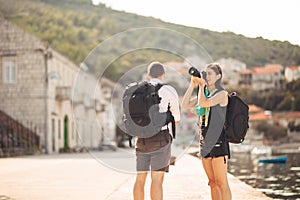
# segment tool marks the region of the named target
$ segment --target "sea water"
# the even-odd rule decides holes
[[[300,199],[300,164],[299,162],[300,158],[300,154],[289,154],[287,158],[287,162],[283,164],[265,163],[259,163],[259,157],[251,155],[251,153],[240,153],[234,152],[229,160],[228,167],[228,172],[232,174],[236,177],[260,191],[264,193],[268,196],[274,199],[287,199],[291,200]]]

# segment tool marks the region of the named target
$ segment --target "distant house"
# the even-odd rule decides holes
[[[288,112],[282,112],[277,114],[276,117],[276,121],[278,121],[280,125],[282,125],[284,127],[288,127],[289,123],[292,122],[296,124],[296,125],[300,125],[300,112],[298,111],[290,111]]]
[[[246,70],[242,70],[239,75],[240,79],[239,84],[240,85],[247,88],[252,88],[252,77],[253,75],[252,70],[248,69],[244,69]]]
[[[251,70],[246,69],[246,70],[241,71],[240,75],[241,77],[240,85],[249,87],[256,91],[260,91],[263,92],[275,89],[281,89],[281,81],[283,78],[283,66],[279,64],[268,64],[268,65],[261,67],[255,67]]]
[[[272,115],[270,111],[266,111],[262,108],[252,104],[250,105],[249,106],[249,120],[250,122],[254,122],[261,121],[270,120],[272,119]]]
[[[300,66],[289,66],[285,68],[285,78],[287,82],[296,81],[294,80],[300,79]]]
[[[300,140],[300,112],[298,111],[290,111],[288,112],[282,112],[277,114],[275,119],[277,123],[281,125],[283,127],[287,128],[287,130],[288,136],[291,142],[299,142]]]
[[[223,71],[223,82],[225,87],[234,87],[239,85],[240,79],[240,75],[239,75],[241,71],[246,70],[247,67],[246,64],[238,60],[231,58],[222,58],[216,61],[219,63],[220,63],[221,66]]]
[[[25,126],[29,122],[36,128],[40,138],[40,148],[47,153],[58,152],[61,150],[69,150],[77,147],[96,148],[101,138],[101,131],[106,130],[106,126],[108,119],[103,116],[103,112],[105,109],[105,102],[98,81],[93,75],[89,74],[85,68],[81,68],[70,60],[50,47],[44,42],[4,19],[0,17],[0,106],[0,110],[4,112]]]
[[[248,130],[246,139],[250,141],[251,141],[252,144],[261,145],[263,141],[263,133],[259,132],[254,128],[257,124],[264,123],[272,124],[273,123],[273,119],[272,112],[264,110],[264,109],[260,107],[253,104],[250,104],[249,107],[249,130]]]

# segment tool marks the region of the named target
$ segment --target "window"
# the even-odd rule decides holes
[[[14,59],[8,58],[4,58],[3,61],[3,77],[4,83],[16,83],[17,71],[17,67],[15,62]]]

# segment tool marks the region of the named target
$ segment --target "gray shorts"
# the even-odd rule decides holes
[[[166,130],[167,131],[162,131],[157,135],[154,136],[150,138],[140,139],[140,137],[137,141],[136,148],[136,170],[140,172],[141,171],[164,171],[168,172],[169,168],[171,154],[171,150],[172,138],[168,131]]]

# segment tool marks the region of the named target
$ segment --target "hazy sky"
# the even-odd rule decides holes
[[[218,31],[231,31],[235,33],[244,35],[248,37],[256,37],[261,36],[267,39],[274,40],[289,41],[290,43],[300,45],[300,1],[298,0],[183,0],[92,0],[96,3],[99,2],[104,3],[113,9],[120,10],[146,16],[152,16],[168,22]]]

